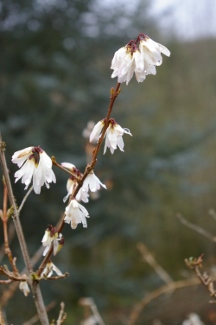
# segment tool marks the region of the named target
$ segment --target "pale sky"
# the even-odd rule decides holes
[[[216,37],[216,0],[150,0],[150,9],[149,11],[151,15],[158,18],[158,23],[161,28],[162,32],[166,34],[170,34],[176,35],[184,40],[188,40],[205,36]],[[98,0],[98,3],[106,7],[106,10],[108,10],[110,6],[120,5],[126,5],[128,8],[128,10],[133,10],[139,0],[128,1],[130,0],[102,0],[104,1]]]

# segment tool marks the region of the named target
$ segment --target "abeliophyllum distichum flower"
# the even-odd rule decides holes
[[[124,146],[123,135],[126,134],[132,136],[132,135],[129,129],[123,128],[118,124],[116,122],[112,117],[109,121],[107,129],[106,128],[105,138],[104,155],[106,152],[107,148],[109,148],[112,155],[117,148],[117,147],[122,151],[124,151]],[[106,119],[99,121],[94,127],[90,135],[89,141],[92,142],[97,142],[101,136],[103,128],[104,128]]]
[[[49,183],[56,182],[56,178],[54,173],[52,169],[52,160],[41,147],[34,147],[33,146],[20,150],[14,153],[12,157],[12,162],[18,165],[18,167],[22,167],[14,174],[16,183],[20,178],[22,183],[26,185],[24,189],[27,189],[33,177],[33,187],[36,194],[40,194],[41,190],[41,187],[45,184],[48,189],[49,187]]]
[[[138,82],[143,82],[147,75],[151,74],[156,75],[156,66],[160,66],[163,61],[161,53],[167,56],[170,56],[170,51],[164,46],[154,41],[144,34],[139,34],[136,40],[132,40],[125,46],[116,51],[111,64],[111,69],[114,70],[111,76],[113,78],[118,77],[118,82],[121,83],[126,82],[127,85],[132,78],[134,73]]]

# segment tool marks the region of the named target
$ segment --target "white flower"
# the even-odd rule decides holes
[[[116,51],[112,60],[111,67],[114,70],[111,76],[111,78],[119,77],[118,78],[118,82],[121,83],[126,82],[126,84],[128,84],[132,77],[135,70],[136,65],[135,64],[135,56],[128,49],[127,44],[126,46],[121,48],[117,51]]]
[[[74,165],[71,163],[66,162],[62,162],[61,165],[65,168],[71,171],[74,171],[72,170],[76,169],[75,165]]]
[[[164,46],[152,40],[145,34],[141,34],[137,37],[137,41],[133,40],[129,42],[126,46],[121,48],[117,51],[116,51],[112,60],[111,67],[114,70],[111,76],[113,78],[118,77],[118,82],[121,83],[126,82],[127,85],[132,78],[134,73],[138,82],[143,82],[148,74],[156,75],[156,66],[162,65],[162,57],[161,53],[167,56],[170,56],[170,51]]]
[[[117,148],[118,146],[121,151],[124,151],[124,144],[122,136],[125,134],[123,133],[129,134],[131,137],[132,135],[129,129],[123,128],[118,124],[117,124],[115,120],[111,118],[109,121],[109,125],[106,131],[105,136],[105,140],[104,155],[106,152],[106,148],[110,148],[112,155]],[[100,138],[102,130],[104,126],[104,120],[100,120],[94,127],[90,136],[90,142],[96,141]]]
[[[25,281],[21,281],[19,285],[19,289],[23,292],[25,296],[29,296],[28,295],[30,292],[30,290],[27,282]]]
[[[84,224],[83,225],[83,227],[87,227],[87,223],[86,218],[89,218],[89,216],[88,212],[85,207],[80,204],[74,199],[72,199],[67,207],[66,206],[65,212],[65,216],[64,220],[66,223],[70,223],[72,229],[76,229],[77,225],[80,223]]]
[[[191,313],[188,317],[188,319],[184,321],[183,321],[182,325],[204,325],[204,324],[201,320],[199,316],[195,313]]]
[[[65,201],[70,197],[68,196],[72,195],[73,191],[77,185],[77,184],[76,180],[72,177],[70,177],[67,182],[66,184],[66,188],[68,193],[67,194],[63,199],[63,202],[67,202]]]
[[[124,146],[123,137],[124,133],[128,134],[128,135],[132,136],[129,129],[123,128],[112,119],[110,119],[110,123],[109,126],[106,131],[105,139],[104,154],[106,153],[106,149],[109,148],[112,155],[117,148],[118,146],[121,151],[124,151]]]
[[[89,202],[89,195],[87,191],[85,189],[81,188],[80,189],[77,194],[76,196],[76,200],[85,202],[85,203]]]
[[[45,249],[43,253],[43,256],[45,256],[49,250],[52,244],[53,246],[53,255],[56,255],[62,247],[63,246],[64,240],[61,233],[58,233],[56,228],[50,225],[46,230],[41,242],[44,247],[45,245]]]
[[[51,261],[47,263],[46,266],[43,271],[41,275],[41,278],[48,278],[52,276],[53,272],[53,271],[59,276],[63,275],[61,271],[60,271]]]
[[[94,126],[92,131],[90,135],[89,141],[91,142],[95,142],[95,144],[98,140],[100,136],[105,123],[105,122],[106,121],[102,120],[100,121]]]
[[[39,147],[29,147],[22,150],[16,151],[12,157],[12,162],[18,165],[18,167],[22,167],[15,173],[15,182],[17,182],[20,178],[22,183],[26,185],[24,189],[27,189],[33,177],[33,187],[36,194],[40,194],[41,190],[41,187],[45,184],[48,189],[49,187],[49,183],[54,182],[55,184],[56,180],[55,175],[52,169],[52,161],[50,157],[46,153],[46,152]]]
[[[85,179],[83,183],[82,190],[88,192],[89,189],[91,192],[95,192],[100,189],[100,186],[104,187],[106,190],[106,185],[102,183],[99,179],[94,173],[92,170],[87,176]]]

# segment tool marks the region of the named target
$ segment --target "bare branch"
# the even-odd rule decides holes
[[[99,325],[105,325],[105,324],[98,311],[96,304],[95,304],[93,299],[90,297],[86,298],[81,298],[79,301],[80,305],[90,307],[91,310],[94,317],[94,318]]]
[[[176,216],[177,216],[177,217],[180,221],[180,222],[189,228],[193,230],[207,238],[213,242],[216,242],[216,236],[214,236],[204,229],[192,223],[187,221],[182,215],[178,213]]]
[[[37,313],[36,315],[35,315],[30,319],[22,324],[23,325],[32,325],[38,322],[39,318]],[[57,302],[53,301],[46,306],[46,311],[48,312],[53,309],[56,305],[56,303]]]
[[[145,306],[151,302],[153,300],[157,298],[163,294],[166,293],[185,287],[196,285],[200,283],[198,279],[194,277],[194,278],[187,280],[178,281],[169,283],[153,291],[148,294],[139,302],[135,305],[130,315],[129,314],[129,319],[127,325],[134,325],[139,317],[141,312]]]
[[[63,324],[63,323],[66,319],[67,315],[64,310],[65,306],[64,302],[61,302],[60,307],[61,308],[60,311],[58,319],[56,323],[56,325],[60,325]]]
[[[205,272],[203,274],[200,272],[200,268],[202,268],[203,258],[203,253],[201,256],[196,259],[196,258],[185,259],[185,262],[188,268],[190,268],[196,275],[200,281],[206,288],[209,292],[211,297],[212,297],[216,298],[216,292],[212,278]],[[216,303],[216,300],[210,302],[215,303]]]
[[[170,276],[157,262],[153,256],[149,251],[146,246],[142,243],[138,243],[137,246],[137,247],[141,254],[143,259],[150,265],[163,281],[168,284],[169,283],[173,282],[173,280]]]

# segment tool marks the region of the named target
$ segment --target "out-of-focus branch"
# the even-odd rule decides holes
[[[189,228],[193,230],[207,238],[213,242],[216,242],[216,236],[214,236],[204,229],[186,220],[182,215],[178,213],[177,215],[176,215],[179,220],[180,220],[180,222]]]
[[[105,324],[98,311],[96,304],[95,304],[93,299],[89,297],[87,298],[81,298],[79,301],[80,305],[84,306],[85,307],[89,307],[91,309],[93,316],[94,320],[100,325],[105,325]]]
[[[203,254],[197,258],[193,258],[185,259],[185,262],[188,268],[192,270],[200,281],[206,288],[209,292],[211,297],[212,297],[216,298],[216,291],[214,287],[214,284],[212,279],[206,272],[202,273],[201,273],[200,269],[202,268],[203,258]],[[216,303],[216,300],[214,300],[210,302],[212,303]]]
[[[153,300],[157,298],[163,294],[174,291],[174,290],[182,288],[199,284],[199,280],[196,278],[191,278],[193,279],[178,281],[169,283],[160,287],[157,289],[149,293],[139,302],[135,305],[132,311],[129,316],[129,319],[127,325],[134,325],[136,322],[145,306],[151,302]]]
[[[30,319],[22,324],[23,325],[32,325],[38,322],[39,318],[37,314],[35,315]],[[53,301],[51,303],[46,306],[46,311],[48,312],[53,309],[56,305],[56,303],[57,302]]]
[[[142,243],[138,243],[137,246],[137,247],[141,254],[143,259],[150,265],[163,281],[168,284],[169,283],[173,282],[173,280],[170,276],[157,262],[153,256],[149,251],[146,246]]]
[[[60,325],[63,324],[63,323],[66,319],[67,315],[64,310],[65,306],[64,302],[61,302],[60,306],[60,310],[58,319],[56,323],[56,325]]]

